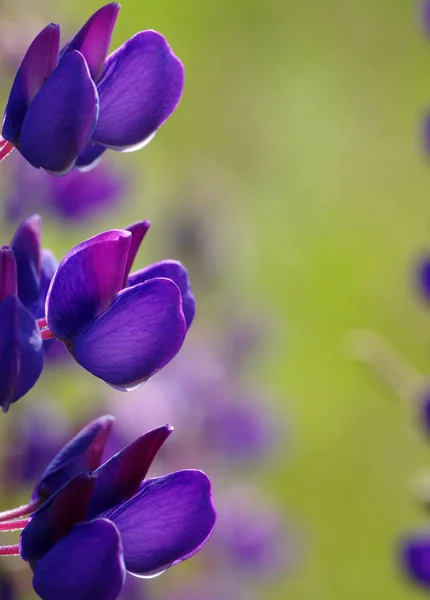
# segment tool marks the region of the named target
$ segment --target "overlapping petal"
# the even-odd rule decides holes
[[[33,215],[22,222],[16,232],[11,244],[17,264],[18,290],[18,295],[25,307],[31,310],[32,306],[38,301],[40,292],[41,249],[40,239],[41,235],[41,223],[39,215]]]
[[[47,554],[38,564],[34,572],[33,585],[35,590],[43,600],[115,600],[121,591],[125,578],[125,572],[120,535],[115,525],[111,522],[104,519],[98,519],[93,521],[79,524]]]
[[[29,105],[56,66],[58,61],[60,33],[59,26],[52,23],[40,32],[30,45],[18,71],[12,86],[5,114],[2,131],[3,137],[13,143],[19,142],[21,128]]]
[[[125,288],[128,284],[128,276],[133,264],[141,244],[149,229],[151,225],[150,221],[144,220],[132,224],[124,228],[131,233],[132,237],[126,264],[124,275],[124,280],[123,285]]]
[[[43,368],[44,356],[42,339],[37,324],[32,316],[15,295],[9,295],[0,305],[0,328],[1,332],[0,339],[0,404],[4,412],[8,411],[9,406],[28,392],[36,382]]]
[[[133,496],[138,490],[140,484],[145,477],[158,451],[173,430],[172,426],[166,425],[152,430],[141,436],[118,453],[100,467],[95,472],[96,483],[87,512],[87,519],[93,518],[97,515],[111,508]]]
[[[75,164],[75,168],[79,171],[87,171],[97,165],[100,160],[102,155],[107,149],[106,147],[96,144],[89,142],[79,155],[77,159]]]
[[[49,289],[46,304],[46,310],[48,325],[53,334],[60,339],[67,340],[79,334],[81,330],[107,309],[122,286],[123,276],[130,242],[131,234],[124,230],[112,230],[100,234],[82,243],[69,252],[60,264]]]
[[[182,303],[179,289],[172,280],[159,278],[122,290],[108,310],[102,314],[87,328],[73,340],[71,351],[79,364],[114,387],[125,389],[134,387],[145,381],[152,375],[164,366],[176,355],[183,343],[186,331],[186,326],[182,310]]]
[[[122,538],[126,569],[134,574],[149,575],[179,563],[195,554],[205,543],[213,530],[216,516],[212,501],[211,483],[202,471],[184,470],[166,476],[148,480],[143,483],[138,494],[105,515],[117,525]]]
[[[153,31],[144,31],[135,35],[107,58],[104,73],[97,86],[100,100],[100,111],[98,121],[92,136],[92,141],[116,150],[130,149],[135,146],[140,147],[143,142],[154,133],[176,108],[182,94],[184,79],[183,65],[172,52],[164,37]]]
[[[91,422],[84,428],[58,452],[45,470],[33,491],[32,500],[44,500],[51,496],[70,480],[81,472],[94,471],[99,467],[103,451],[113,425],[114,417],[106,415]]]
[[[96,81],[102,76],[104,68],[104,62],[107,56],[115,23],[121,6],[117,3],[113,2],[102,7],[92,15],[64,50],[64,55],[74,50],[78,50],[84,57],[88,65],[93,80]]]
[[[16,261],[12,249],[8,246],[0,247],[0,303],[4,301],[9,296],[17,294],[17,270]]]
[[[98,98],[95,85],[91,78],[85,59],[76,49],[65,56],[32,101],[26,113],[22,126],[20,138],[20,152],[34,166],[41,167],[54,174],[66,174],[74,165],[77,157],[84,149],[93,131],[98,116]]]
[[[191,325],[195,314],[195,309],[196,305],[187,270],[180,262],[172,260],[165,260],[153,264],[143,269],[131,274],[128,279],[128,284],[131,286],[147,281],[153,278],[157,278],[161,277],[170,279],[175,282],[181,292],[183,312],[186,320],[187,328]]]

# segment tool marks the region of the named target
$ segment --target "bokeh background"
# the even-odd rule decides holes
[[[117,210],[78,224],[60,225],[47,215],[43,232],[44,246],[52,247],[59,257],[86,236],[145,217],[154,224],[140,257],[141,264],[166,257],[172,233],[184,218],[195,216],[212,251],[212,273],[189,264],[199,306],[196,327],[215,340],[228,325],[230,315],[245,316],[261,332],[242,376],[250,389],[267,390],[268,411],[277,421],[276,451],[254,468],[234,471],[237,483],[250,482],[282,515],[290,554],[288,562],[271,577],[252,581],[255,598],[309,600],[415,599],[423,595],[403,579],[397,563],[396,546],[404,532],[427,524],[411,492],[417,474],[429,466],[430,452],[395,393],[367,366],[354,359],[350,331],[365,329],[375,332],[422,373],[430,372],[430,315],[415,291],[414,272],[417,259],[430,248],[430,164],[423,150],[420,128],[424,112],[430,103],[430,47],[424,35],[416,2],[358,0],[234,0],[214,2],[194,0],[124,1],[111,47],[115,48],[138,30],[152,28],[163,33],[186,66],[186,88],[180,107],[148,147],[137,153],[108,156],[131,182],[130,192]],[[2,3],[2,40],[5,56],[2,66],[1,91],[5,100],[11,83],[13,52],[19,57],[40,25],[52,20],[64,24],[63,30],[73,32],[101,3],[91,0],[61,3],[16,0]],[[71,381],[57,372],[44,380],[50,392],[69,414],[78,415],[91,377],[79,372]],[[11,414],[39,402],[43,381],[12,409]],[[3,188],[8,186],[7,160],[0,167]],[[15,229],[5,223],[5,244]]]

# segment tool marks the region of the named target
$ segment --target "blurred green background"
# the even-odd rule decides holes
[[[429,461],[430,455],[410,426],[396,396],[363,365],[352,360],[347,341],[350,330],[364,328],[378,332],[422,372],[430,371],[430,317],[413,290],[414,261],[430,246],[430,165],[422,152],[420,122],[430,99],[430,48],[421,31],[418,4],[397,0],[247,0],[212,1],[192,0],[124,1],[114,37],[113,48],[140,29],[153,28],[163,33],[186,66],[186,90],[179,109],[147,148],[135,154],[115,156],[116,162],[134,170],[139,183],[124,224],[138,217],[153,220],[151,246],[156,259],[156,232],[166,218],[190,207],[188,191],[195,190],[193,203],[201,190],[225,251],[226,275],[212,295],[200,299],[199,320],[211,319],[215,299],[239,304],[236,309],[264,314],[270,323],[272,347],[249,374],[272,391],[291,440],[255,481],[285,508],[285,514],[298,525],[301,537],[298,566],[261,593],[262,598],[305,600],[414,599],[423,595],[403,581],[396,563],[396,542],[404,532],[426,523],[411,495],[411,480]],[[47,3],[40,12],[28,5],[41,19],[69,24],[71,32],[101,4],[93,0],[77,0],[65,5]],[[104,224],[97,223],[65,235],[44,229],[45,245],[55,244],[58,256],[88,234],[102,230]],[[7,8],[16,24],[20,16],[16,3]]]

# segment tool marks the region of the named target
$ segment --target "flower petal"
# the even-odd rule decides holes
[[[43,558],[36,567],[33,579],[33,585],[36,592],[44,600],[116,600],[124,584],[125,578],[125,571],[121,539],[116,526],[111,522],[105,519],[98,519],[93,521],[79,524],[47,554]]]
[[[40,559],[57,543],[69,533],[74,525],[84,520],[86,511],[95,482],[94,477],[89,473],[80,473],[49,498],[42,505],[32,516],[31,520],[22,531],[20,539],[20,554],[23,560],[33,564]]]
[[[81,334],[75,338],[71,351],[79,364],[114,387],[121,389],[132,389],[145,381],[163,367],[176,355],[183,343],[186,331],[185,321],[182,313],[180,291],[171,280],[159,278],[121,291],[110,308],[102,314]]]
[[[11,243],[11,247],[14,253],[17,265],[18,285],[18,296],[26,308],[31,311],[33,304],[37,302],[39,297],[40,289],[41,249],[40,247],[41,227],[41,221],[39,215],[33,215],[21,223]]]
[[[98,97],[85,60],[79,52],[74,51],[67,54],[37,94],[28,109],[22,125],[20,141],[20,152],[33,166],[41,167],[50,172],[63,175],[72,168],[78,156],[85,147],[94,128],[98,112]]]
[[[33,387],[40,375],[43,367],[44,356],[42,339],[36,321],[15,295],[10,295],[0,305],[0,397],[0,405],[5,413],[11,404],[23,396]]]
[[[98,144],[88,143],[81,153],[79,155],[75,164],[75,169],[79,171],[84,172],[88,171],[93,168],[99,163],[101,159],[101,155],[107,150],[107,148]]]
[[[113,2],[104,6],[91,16],[81,29],[66,47],[62,56],[66,56],[69,51],[77,50],[83,55],[88,65],[93,80],[96,81],[102,76],[104,69],[104,62],[107,56],[115,23],[121,6],[117,3]]]
[[[106,415],[93,421],[85,427],[58,452],[45,470],[33,491],[32,500],[45,500],[78,474],[82,472],[93,471],[99,467],[103,451],[113,425],[114,417]]]
[[[430,589],[430,536],[428,532],[417,534],[404,541],[401,548],[401,561],[406,572],[411,579],[425,588]]]
[[[17,295],[17,270],[16,261],[12,250],[9,246],[0,247],[0,303],[4,301],[8,296]]]
[[[151,225],[151,221],[144,220],[135,223],[124,228],[132,234],[132,238],[128,255],[127,260],[124,276],[124,282],[123,284],[126,288],[129,273],[133,264],[141,244],[149,229]]]
[[[177,285],[181,293],[182,299],[182,306],[188,329],[194,318],[196,305],[187,271],[183,265],[179,262],[171,260],[165,260],[151,265],[139,271],[133,273],[129,276],[128,281],[129,287],[151,279],[160,277],[170,279]]]
[[[53,277],[58,267],[58,262],[50,250],[44,248],[41,253],[40,281],[40,285],[38,301],[32,307],[32,314],[36,319],[45,318],[45,303],[48,290]]]
[[[145,481],[136,496],[112,510],[107,512],[105,516],[114,522],[120,531],[123,543],[126,569],[134,574],[149,575],[157,571],[177,564],[189,558],[202,548],[211,534],[215,523],[216,515],[212,500],[211,482],[203,472],[195,470],[185,470]]]
[[[97,86],[100,100],[100,112],[98,121],[92,137],[93,141],[116,150],[122,150],[140,145],[151,136],[172,113],[179,102],[183,89],[184,73],[182,64],[172,52],[165,39],[159,33],[152,31],[144,31],[135,35],[108,57],[105,64],[105,71]]]
[[[67,340],[74,337],[87,325],[110,306],[117,292],[121,289],[126,261],[131,238],[131,234],[124,230],[111,230],[100,234],[78,245],[67,254],[60,264],[51,282],[46,301],[46,310],[48,325],[53,334],[60,339]]]
[[[2,131],[3,137],[13,143],[18,143],[21,129],[28,106],[55,68],[58,62],[60,31],[59,26],[51,23],[38,34],[29,47],[25,56],[20,66],[12,86],[5,114]]]
[[[95,473],[96,479],[95,488],[88,508],[87,519],[93,518],[97,515],[117,505],[137,493],[139,486],[145,477],[158,451],[173,430],[172,426],[166,425],[152,430],[141,436],[126,447],[97,469]]]

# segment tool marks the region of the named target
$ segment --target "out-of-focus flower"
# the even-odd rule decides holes
[[[6,219],[10,221],[20,220],[28,214],[39,212],[66,222],[72,222],[89,219],[117,205],[122,197],[126,187],[125,179],[110,166],[100,164],[90,171],[86,172],[73,171],[61,178],[51,177],[41,169],[35,169],[17,153],[11,161],[11,188],[4,201]]]
[[[140,244],[150,225],[148,221],[141,221],[123,230],[114,230],[102,233],[82,243],[69,252],[59,266],[51,282],[46,301],[46,322],[51,333],[66,344],[76,361],[90,372],[118,389],[132,389],[138,386],[168,363],[177,353],[182,345],[188,328],[194,317],[195,303],[186,270],[180,263],[173,261],[163,261],[133,273],[129,273]]]
[[[199,551],[211,535],[215,522],[215,518],[210,481],[202,471],[184,470],[143,482],[156,453],[172,431],[171,426],[160,427],[141,436],[104,464],[98,466],[104,444],[110,431],[111,418],[105,417],[91,424],[63,449],[47,470],[48,475],[42,478],[45,484],[50,480],[49,491],[55,490],[33,515],[21,534],[20,555],[34,570],[33,584],[36,591],[43,600],[53,600],[59,598],[66,600],[115,600],[123,587],[126,570],[140,576],[152,577],[189,558]],[[61,480],[67,482],[60,488]],[[60,470],[54,468],[57,461]]]
[[[11,146],[15,146],[29,163],[57,175],[65,174],[75,166],[79,168],[90,168],[107,148],[119,151],[131,151],[142,147],[151,140],[157,130],[174,111],[182,94],[184,78],[183,66],[171,50],[164,37],[154,31],[143,31],[136,34],[109,56],[107,56],[114,26],[120,7],[118,3],[110,3],[93,14],[74,38],[60,50],[60,27],[52,23],[43,29],[31,44],[19,68],[11,90],[4,117],[2,134]],[[7,152],[6,146],[1,153]]]
[[[430,589],[430,534],[427,530],[426,532],[417,533],[406,538],[402,542],[400,546],[400,561],[406,574],[416,583],[427,589]]]

